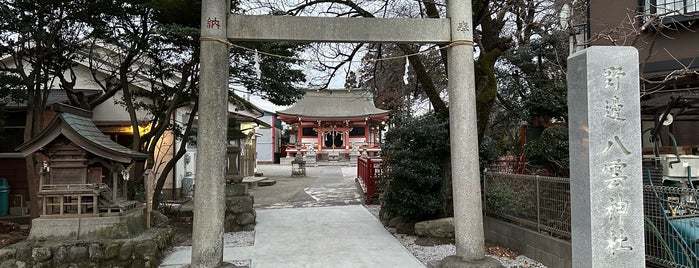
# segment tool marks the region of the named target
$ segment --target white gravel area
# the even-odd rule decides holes
[[[224,242],[224,247],[238,247],[253,246],[255,237],[255,231],[249,231],[245,232],[241,231],[242,232],[231,232],[225,233],[223,238]]]
[[[238,232],[234,232],[224,233],[224,247],[240,247],[253,246],[255,239],[255,231],[242,231]],[[251,267],[251,259],[244,259],[246,260],[241,260],[227,261],[235,266],[244,267]]]
[[[448,244],[432,246],[421,246],[415,244],[416,236],[410,236],[396,233],[394,228],[387,228],[400,242],[410,252],[419,260],[424,264],[433,261],[440,260],[456,253],[456,247],[452,244]],[[546,268],[546,266],[521,254],[514,259],[506,257],[491,255],[485,255],[487,256],[499,260],[504,267],[523,268]],[[370,205],[365,206],[370,213],[379,218],[380,205]]]
[[[244,232],[232,232],[224,233],[223,238],[223,247],[226,248],[244,247],[253,246],[255,237],[255,231],[248,231]],[[243,259],[241,260],[227,260],[225,261],[239,267],[251,267],[251,259]],[[187,251],[191,252],[192,245],[186,246],[174,246],[171,252],[183,251]],[[173,264],[169,265],[160,265],[159,268],[181,268],[188,267],[188,265],[182,264]]]

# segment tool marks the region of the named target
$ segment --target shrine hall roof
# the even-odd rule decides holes
[[[282,115],[317,118],[353,118],[382,115],[387,115],[390,111],[381,109],[375,107],[372,94],[364,90],[349,90],[344,89],[340,90],[319,90],[321,91],[312,90],[306,91],[305,96],[288,109],[277,111],[278,114]]]
[[[100,157],[124,163],[128,163],[135,159],[144,159],[148,156],[142,153],[134,151],[119,144],[109,139],[96,127],[91,118],[91,112],[61,104],[53,106],[58,113],[50,123],[34,138],[17,148],[25,156],[40,150],[60,135],[64,136],[77,145],[87,151]]]

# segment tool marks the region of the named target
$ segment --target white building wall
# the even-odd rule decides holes
[[[187,145],[186,148],[186,152],[184,156],[176,163],[174,177],[176,190],[178,195],[182,194],[183,180],[186,175],[191,172],[192,176],[195,176],[196,159],[196,146]],[[175,122],[183,127],[185,127],[190,115],[191,109],[188,107],[183,107],[178,109],[175,113]],[[169,189],[171,192],[173,185],[171,180],[169,183],[164,186],[164,189]],[[182,139],[178,139],[175,143],[176,143],[176,148],[179,149],[182,143]]]
[[[117,122],[119,121],[130,122],[131,120],[127,111],[125,107],[121,103],[123,99],[123,95],[121,91],[119,91],[113,96],[93,109],[93,119],[96,123],[103,122]],[[150,117],[148,117],[148,113],[144,111],[136,111],[136,113],[138,120],[150,120]]]
[[[257,144],[256,148],[257,154],[257,162],[266,162],[270,163],[274,161],[274,153],[278,151],[279,131],[276,127],[280,126],[275,126],[275,122],[276,115],[266,112],[264,116],[259,118],[262,121],[272,126],[272,128],[261,128],[257,130],[257,133],[262,135],[257,137]]]

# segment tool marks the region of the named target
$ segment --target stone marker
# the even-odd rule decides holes
[[[641,133],[639,87],[638,52],[634,47],[591,47],[570,56],[568,60],[568,89],[571,198],[573,267],[645,267],[643,203],[641,156]]]

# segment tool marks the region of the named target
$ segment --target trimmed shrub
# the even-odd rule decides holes
[[[543,167],[547,169],[557,176],[565,176],[568,174],[569,166],[569,153],[568,130],[567,126],[553,126],[545,129],[538,138],[531,141],[526,144],[526,154],[528,162],[531,165]]]
[[[384,192],[381,202],[382,208],[392,216],[401,216],[410,221],[418,221],[442,217],[448,213],[449,208],[447,203],[450,202],[450,188],[444,181],[450,177],[444,176],[445,168],[449,160],[449,149],[448,126],[445,120],[430,114],[414,118],[404,118],[397,120],[387,133],[383,146],[383,154],[386,158],[386,175],[382,185]]]

